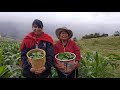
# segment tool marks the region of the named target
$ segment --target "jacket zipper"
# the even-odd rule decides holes
[[[36,42],[36,47],[34,48],[38,48],[38,39]]]
[[[65,47],[63,45],[64,51],[65,53]]]

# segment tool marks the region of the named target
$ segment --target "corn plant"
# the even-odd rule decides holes
[[[111,58],[110,60],[109,57],[104,57],[96,52],[92,53],[88,52],[82,55],[81,56],[80,68],[79,69],[80,73],[80,77],[87,78],[106,78],[115,77],[116,75],[114,72],[114,71],[117,67],[117,64],[112,62]]]
[[[55,68],[53,66],[51,69],[51,73],[49,77],[50,78],[57,78],[58,75]]]
[[[19,47],[19,43],[14,41],[7,40],[3,40],[1,41],[0,42],[0,78],[23,78],[22,72],[22,68],[20,67],[19,66],[20,56]]]

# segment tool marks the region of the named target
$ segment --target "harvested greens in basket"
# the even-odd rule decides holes
[[[39,59],[43,57],[43,53],[41,52],[32,52],[34,53],[29,53],[29,55],[28,56],[34,60]]]
[[[58,59],[63,60],[72,60],[74,57],[74,55],[68,52],[64,52],[66,53],[59,53],[57,56]]]

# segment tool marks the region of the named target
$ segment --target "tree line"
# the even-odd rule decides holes
[[[104,33],[100,35],[100,33],[93,33],[95,34],[91,34],[87,35],[86,33],[86,35],[82,37],[82,39],[93,38],[104,37],[108,37],[109,35]],[[115,33],[111,36],[120,36],[120,32],[119,31],[115,31]]]

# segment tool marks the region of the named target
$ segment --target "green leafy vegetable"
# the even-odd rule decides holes
[[[57,55],[57,58],[61,60],[69,60],[74,58],[74,55],[68,52],[66,53],[61,53]]]
[[[39,59],[43,57],[43,53],[41,52],[32,52],[34,53],[30,53],[28,56],[34,60]]]

